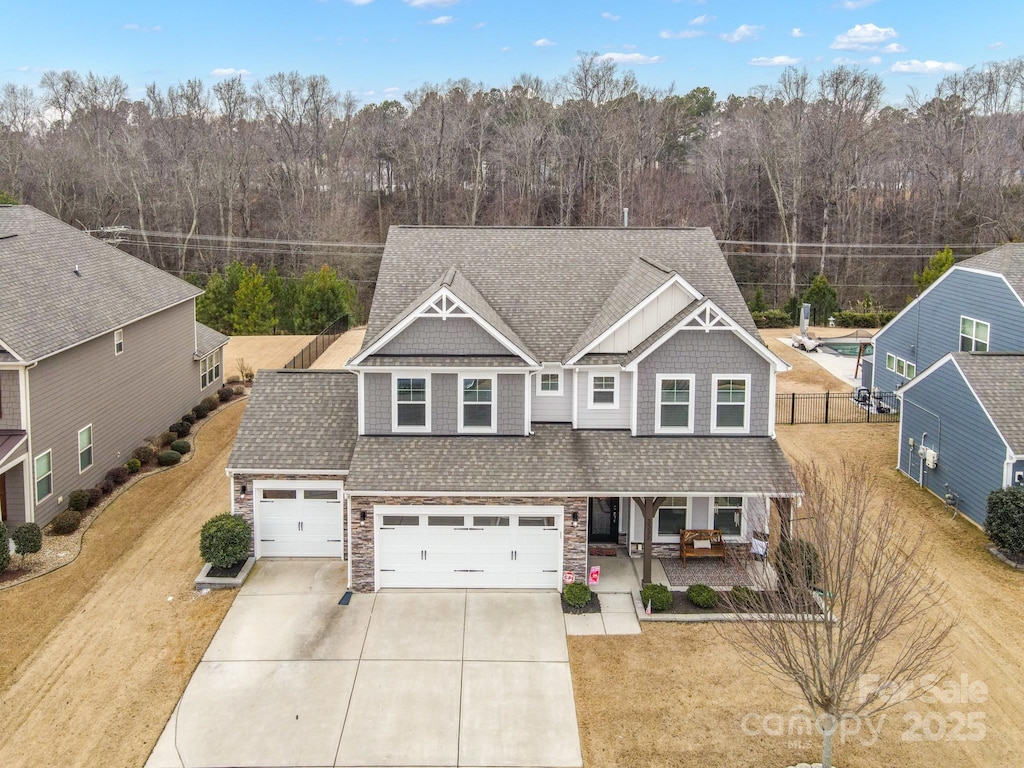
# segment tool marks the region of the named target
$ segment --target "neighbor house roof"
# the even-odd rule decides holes
[[[1024,354],[992,353],[974,353],[958,352],[951,355],[1006,442],[1015,455],[1024,455],[1024,402],[1021,395],[1021,383],[1024,379]]]
[[[1007,281],[1020,297],[1024,298],[1024,243],[1008,243],[959,263],[955,266],[995,272],[1003,275]]]
[[[255,470],[310,471],[344,471],[348,469],[357,435],[357,377],[344,371],[290,370],[261,370],[257,373],[247,407],[227,465],[233,471]]]
[[[545,362],[566,361],[574,349],[580,349],[675,273],[734,318],[738,324],[756,337],[757,333],[745,303],[710,228],[582,228],[393,226],[389,231],[369,319],[364,349],[440,281],[453,269],[477,293],[488,309],[497,315],[535,359]]]
[[[668,495],[675,493],[708,493],[794,495],[799,492],[796,480],[776,440],[765,437],[666,437],[634,438],[625,430],[574,430],[568,425],[535,425],[532,437],[474,436],[360,436],[352,458],[347,487],[352,492],[465,493],[555,493],[600,494],[629,493]]]
[[[29,206],[0,206],[0,338],[9,351],[24,361],[36,360],[118,328],[136,320],[201,295],[200,289]]]
[[[196,322],[196,352],[195,354],[197,359],[204,357],[219,348],[224,346],[230,341],[229,337],[201,323]]]

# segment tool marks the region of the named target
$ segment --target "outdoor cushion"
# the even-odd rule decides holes
[[[707,539],[693,539],[693,545],[694,549],[711,549],[712,545],[711,541]]]

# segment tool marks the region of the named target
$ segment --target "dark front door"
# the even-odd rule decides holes
[[[616,497],[592,497],[589,501],[590,507],[589,512],[588,541],[595,542],[617,543],[618,538],[620,498]]]

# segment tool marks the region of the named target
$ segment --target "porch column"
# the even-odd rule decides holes
[[[640,509],[644,519],[643,550],[643,565],[642,586],[650,585],[652,578],[652,556],[653,520],[659,508],[665,502],[665,497],[632,497],[634,501]]]

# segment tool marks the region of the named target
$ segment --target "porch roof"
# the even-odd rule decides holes
[[[768,437],[634,437],[626,430],[573,430],[570,425],[537,425],[532,436],[359,436],[350,467],[347,490],[357,493],[476,493],[601,495],[760,494],[789,497],[799,493],[797,482],[776,440]]]
[[[27,434],[25,430],[0,430],[0,466],[3,466],[12,457],[19,448],[24,448]]]

